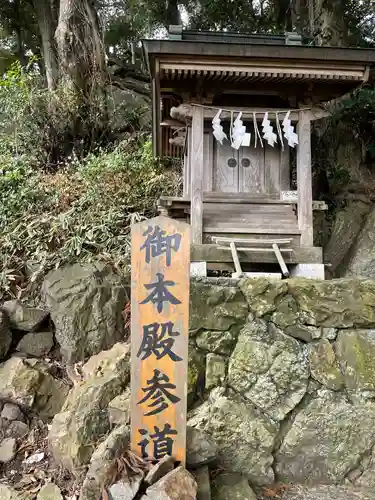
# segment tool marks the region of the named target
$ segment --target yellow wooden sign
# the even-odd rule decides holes
[[[132,450],[141,456],[158,460],[169,454],[177,460],[185,464],[186,446],[186,417],[188,338],[190,264],[190,228],[188,224],[164,217],[157,217],[132,226],[132,263],[131,334],[131,434]]]

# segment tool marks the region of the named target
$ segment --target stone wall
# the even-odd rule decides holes
[[[338,483],[351,481],[359,486],[375,488],[375,282],[354,280],[318,281],[300,279],[280,281],[261,279],[241,280],[193,280],[191,287],[191,299],[189,393],[191,406],[188,425],[206,433],[218,446],[218,461],[227,471],[244,474],[255,487],[270,484],[276,480],[288,483]]]

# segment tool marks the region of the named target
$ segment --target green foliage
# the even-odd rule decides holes
[[[180,188],[180,173],[177,169],[168,167],[153,159],[150,140],[143,141],[130,139],[119,144],[116,148],[88,155],[82,162],[74,157],[70,165],[57,172],[43,173],[31,170],[25,158],[20,158],[18,165],[14,162],[0,182],[0,276],[0,298],[5,295],[17,295],[31,284],[43,277],[48,270],[69,262],[103,259],[110,262],[125,274],[129,266],[130,223],[155,215],[157,198],[163,194],[178,195]]]
[[[337,127],[339,123],[344,126],[353,133],[355,138],[363,143],[364,149],[373,159],[375,150],[374,124],[375,120],[375,89],[371,87],[365,87],[357,90],[339,104],[334,111],[331,121],[332,127]]]

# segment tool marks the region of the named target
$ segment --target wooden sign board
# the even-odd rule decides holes
[[[157,217],[132,226],[132,261],[131,334],[131,445],[134,452],[141,456],[159,460],[168,454],[184,464],[186,452],[186,427],[188,336],[190,268],[190,228],[188,224],[164,217]]]

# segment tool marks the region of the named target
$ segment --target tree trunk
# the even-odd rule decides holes
[[[328,2],[325,0],[315,0],[314,5],[314,33],[313,33],[315,40],[318,45],[323,45],[338,46],[345,45],[347,38],[347,28],[345,24],[343,0],[332,0]],[[309,25],[312,25],[311,20]]]
[[[181,22],[180,15],[178,7],[178,0],[167,0],[166,6],[167,5],[165,21],[165,26],[168,31],[170,25],[179,25]]]
[[[42,46],[47,85],[49,90],[55,89],[58,78],[58,68],[55,42],[54,37],[57,21],[54,15],[53,8],[53,0],[34,0],[33,4],[37,17],[40,34],[42,42]]]
[[[63,75],[87,101],[96,96],[98,92],[103,92],[106,80],[105,50],[97,13],[92,0],[60,0],[59,20],[55,35],[57,43],[60,66],[61,71]]]

